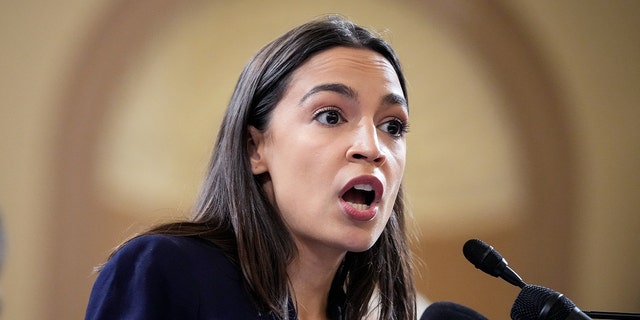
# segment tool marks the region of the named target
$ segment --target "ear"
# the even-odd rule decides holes
[[[247,142],[247,148],[249,156],[253,174],[258,175],[267,172],[268,168],[266,158],[264,153],[265,137],[263,132],[252,126],[248,126],[250,137]]]

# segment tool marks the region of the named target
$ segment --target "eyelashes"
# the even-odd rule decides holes
[[[335,126],[340,124],[346,122],[345,118],[341,113],[339,108],[329,106],[331,107],[324,107],[314,112],[314,120],[315,120],[325,125],[330,126]]]
[[[405,121],[403,121],[397,118],[395,118],[386,122],[377,127],[382,128],[380,127],[384,127],[383,131],[384,131],[395,137],[401,137],[405,135],[405,134],[409,132],[409,124]]]
[[[326,126],[331,127],[335,127],[348,122],[346,118],[338,107],[332,106],[328,106],[319,109],[313,113],[313,119]],[[387,133],[394,138],[398,138],[402,137],[409,132],[409,124],[408,122],[397,117],[392,117],[376,126],[377,128]]]

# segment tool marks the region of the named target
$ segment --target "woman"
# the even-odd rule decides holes
[[[405,82],[397,57],[389,45],[372,33],[340,17],[330,16],[299,26],[262,48],[243,70],[225,114],[211,162],[191,220],[158,226],[122,245],[102,268],[91,294],[86,318],[275,319],[357,319],[373,316],[382,319],[415,319],[415,299],[409,250],[405,233],[405,222],[401,183],[405,162],[405,138],[408,116]]]

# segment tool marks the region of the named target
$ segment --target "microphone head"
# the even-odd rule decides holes
[[[466,242],[463,247],[463,253],[466,259],[470,262],[477,268],[495,277],[500,276],[501,270],[500,266],[504,259],[493,247],[478,239],[471,239]]]
[[[511,318],[514,320],[535,320],[539,319],[552,320],[565,320],[576,307],[572,301],[563,295],[548,288],[532,285],[525,285],[515,301],[511,311]],[[542,315],[543,312],[547,315]]]
[[[488,320],[486,317],[474,310],[465,306],[453,302],[442,301],[433,303],[425,310],[419,320]]]

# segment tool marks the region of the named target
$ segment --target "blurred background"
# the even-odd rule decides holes
[[[465,260],[460,250],[467,239],[480,238],[497,248],[526,282],[545,286],[564,293],[584,310],[640,312],[640,87],[640,2],[632,0],[494,1],[435,0],[421,1],[293,1],[61,0],[0,1],[0,213],[3,227],[1,261],[2,316],[6,319],[82,319],[94,277],[93,267],[104,261],[115,245],[152,224],[186,216],[201,181],[223,111],[244,64],[262,46],[294,26],[325,13],[339,13],[384,34],[400,56],[408,79],[411,122],[405,183],[409,200],[420,293],[431,301],[448,300],[469,306],[494,319],[506,319],[519,289],[480,272]]]

